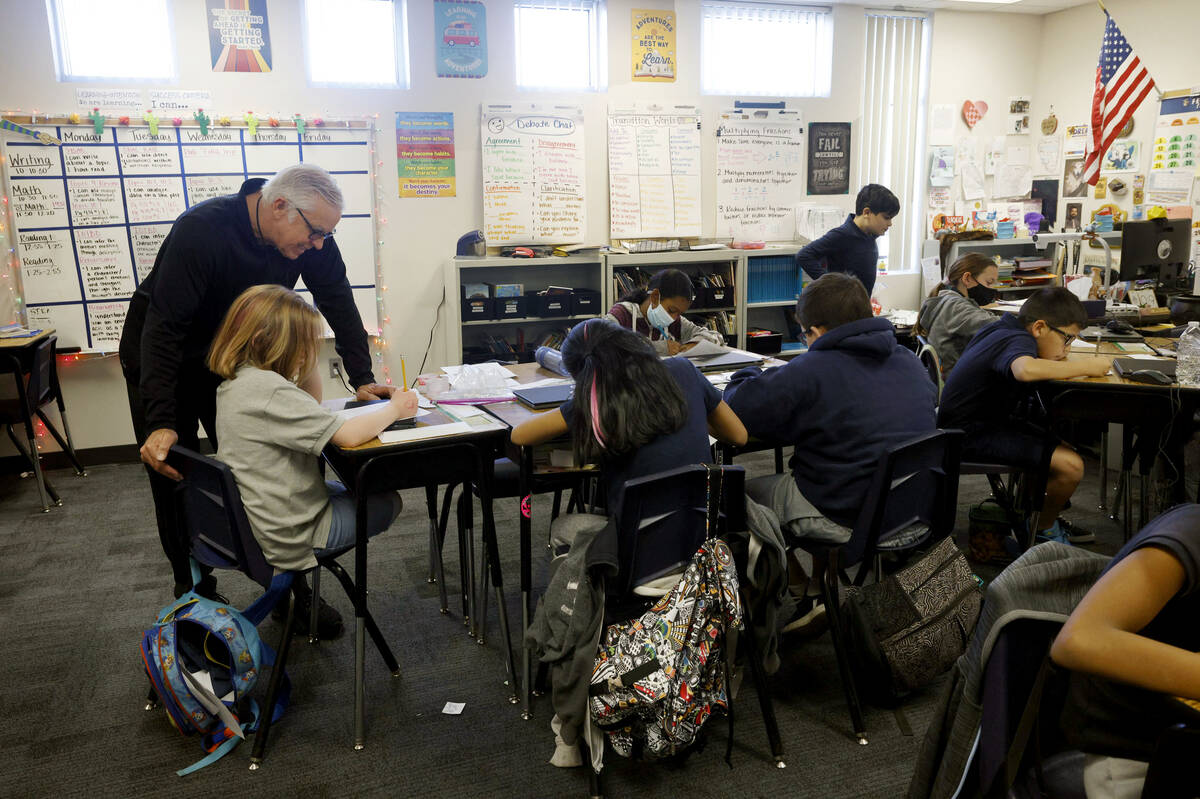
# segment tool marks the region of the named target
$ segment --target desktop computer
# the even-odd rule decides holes
[[[1181,284],[1188,277],[1191,220],[1158,218],[1150,220],[1125,222],[1122,229],[1122,235],[1119,279],[1123,281],[1154,280],[1162,291],[1176,293],[1180,290],[1190,291],[1190,283]]]

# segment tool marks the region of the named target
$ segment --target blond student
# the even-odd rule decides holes
[[[217,458],[231,467],[253,532],[268,562],[280,569],[304,570],[316,566],[315,554],[352,545],[355,540],[355,503],[342,484],[323,480],[317,461],[326,443],[352,447],[370,440],[396,420],[414,415],[417,401],[413,391],[397,391],[377,409],[345,420],[322,406],[318,373],[318,340],[322,331],[321,316],[295,292],[277,285],[255,285],[235,299],[216,334],[207,361],[208,368],[225,380],[216,391],[216,422],[219,444]],[[372,536],[387,528],[402,508],[400,498],[394,491],[371,495],[368,501],[368,531]]]

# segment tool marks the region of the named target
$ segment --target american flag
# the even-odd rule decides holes
[[[1096,81],[1092,107],[1092,126],[1093,148],[1087,155],[1084,166],[1084,176],[1088,184],[1095,185],[1098,179],[1101,160],[1120,131],[1155,85],[1153,81],[1110,15],[1105,11],[1107,20],[1096,72]]]

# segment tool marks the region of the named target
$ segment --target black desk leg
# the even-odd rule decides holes
[[[365,745],[365,624],[364,612],[367,600],[367,540],[368,518],[365,474],[371,462],[369,461],[359,469],[356,489],[356,523],[355,578],[357,598],[355,605],[355,675],[354,698],[354,750],[362,750]]]
[[[521,637],[522,661],[520,684],[522,711],[521,715],[524,720],[532,719],[531,706],[531,652],[525,641],[530,626],[532,569],[531,563],[532,465],[533,456],[532,447],[521,447],[519,493],[521,501],[519,529],[520,533],[520,577],[522,624]]]
[[[438,522],[437,485],[427,485],[426,490],[426,499],[429,518],[429,537],[430,571],[427,581],[432,583],[436,582],[439,590],[440,610],[442,614],[448,614],[448,605],[442,557],[443,536]],[[447,487],[448,492],[454,490],[452,485]]]
[[[486,573],[490,571],[496,597],[499,622],[506,659],[505,663],[507,675],[506,683],[510,688],[510,704],[518,704],[516,670],[507,609],[503,591],[503,579],[501,570],[490,489],[490,485],[484,485],[479,492],[483,517],[483,535],[487,560],[483,569]],[[479,623],[481,642],[483,629],[486,624],[486,615]],[[486,594],[480,600],[486,602]],[[490,483],[490,474],[486,479]],[[490,468],[490,459],[487,468]]]

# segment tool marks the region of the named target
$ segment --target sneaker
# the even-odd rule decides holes
[[[1051,541],[1066,545],[1072,545],[1065,530],[1061,526],[1057,519],[1052,527],[1042,531],[1037,534],[1035,543],[1041,543]]]
[[[1086,543],[1092,543],[1096,541],[1096,537],[1093,532],[1068,521],[1060,517],[1057,522],[1063,532],[1065,532],[1068,540],[1072,545]]]
[[[342,618],[338,611],[321,599],[318,609],[318,619],[317,628],[318,638],[322,640],[332,640],[340,637],[344,629]],[[311,593],[302,598],[297,598],[295,602],[293,629],[293,636],[307,636],[309,631]],[[272,611],[271,615],[274,620],[282,625],[286,620],[286,606],[285,602],[280,602]]]
[[[818,635],[826,630],[828,626],[828,620],[825,607],[818,597],[810,596],[797,600],[795,613],[790,621],[784,625],[781,632],[785,634],[796,634],[808,637]]]

